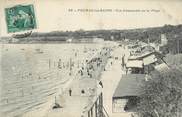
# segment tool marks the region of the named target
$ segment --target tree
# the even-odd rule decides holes
[[[175,69],[170,69],[170,70],[164,73],[154,72],[151,73],[152,79],[148,81],[146,81],[142,89],[145,89],[140,97],[140,101],[137,106],[137,112],[140,117],[181,117],[182,115],[182,74],[179,70]]]

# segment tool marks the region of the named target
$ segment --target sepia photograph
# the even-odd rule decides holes
[[[182,117],[182,13],[182,0],[0,0],[0,117]]]

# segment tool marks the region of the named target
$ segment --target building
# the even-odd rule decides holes
[[[140,74],[144,73],[144,70],[143,61],[141,60],[134,59],[136,60],[128,60],[127,65],[126,63],[127,75],[129,73],[133,74],[137,74],[140,73]]]
[[[147,74],[154,70],[154,66],[162,63],[162,58],[165,57],[161,54],[157,52],[153,51],[148,51],[147,53],[147,51],[144,53],[139,54],[141,55],[135,56],[130,56],[128,59],[128,61],[126,65],[126,67],[129,71],[131,68],[131,73],[147,73]]]
[[[161,46],[167,45],[168,41],[165,34],[161,34]]]
[[[140,99],[139,97],[142,93],[143,90],[142,87],[145,81],[145,74],[129,74],[127,75],[122,75],[122,77],[113,95],[112,100],[113,108],[113,112],[134,112],[136,108],[137,103]]]
[[[164,63],[160,64],[155,66],[155,70],[161,73],[166,73],[170,71],[170,69],[168,65]]]

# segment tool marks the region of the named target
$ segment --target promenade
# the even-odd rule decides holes
[[[121,76],[126,73],[124,69],[122,68],[121,63],[122,62],[121,57],[125,54],[126,58],[129,54],[128,50],[125,49],[121,47],[117,47],[111,54],[112,58],[108,60],[108,62],[106,66],[106,71],[102,73],[101,80],[103,84],[104,88],[103,89],[103,94],[104,100],[103,98],[105,108],[108,113],[109,117],[131,117],[131,113],[125,113],[127,112],[119,113],[113,113],[112,110],[112,97],[114,93],[115,89],[116,89],[119,82],[122,77]],[[115,59],[115,57],[117,58],[118,56],[118,59]],[[112,62],[112,66],[111,64]]]

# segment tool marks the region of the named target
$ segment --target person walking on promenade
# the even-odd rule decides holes
[[[70,88],[69,90],[69,96],[73,95],[72,94],[72,90]]]

